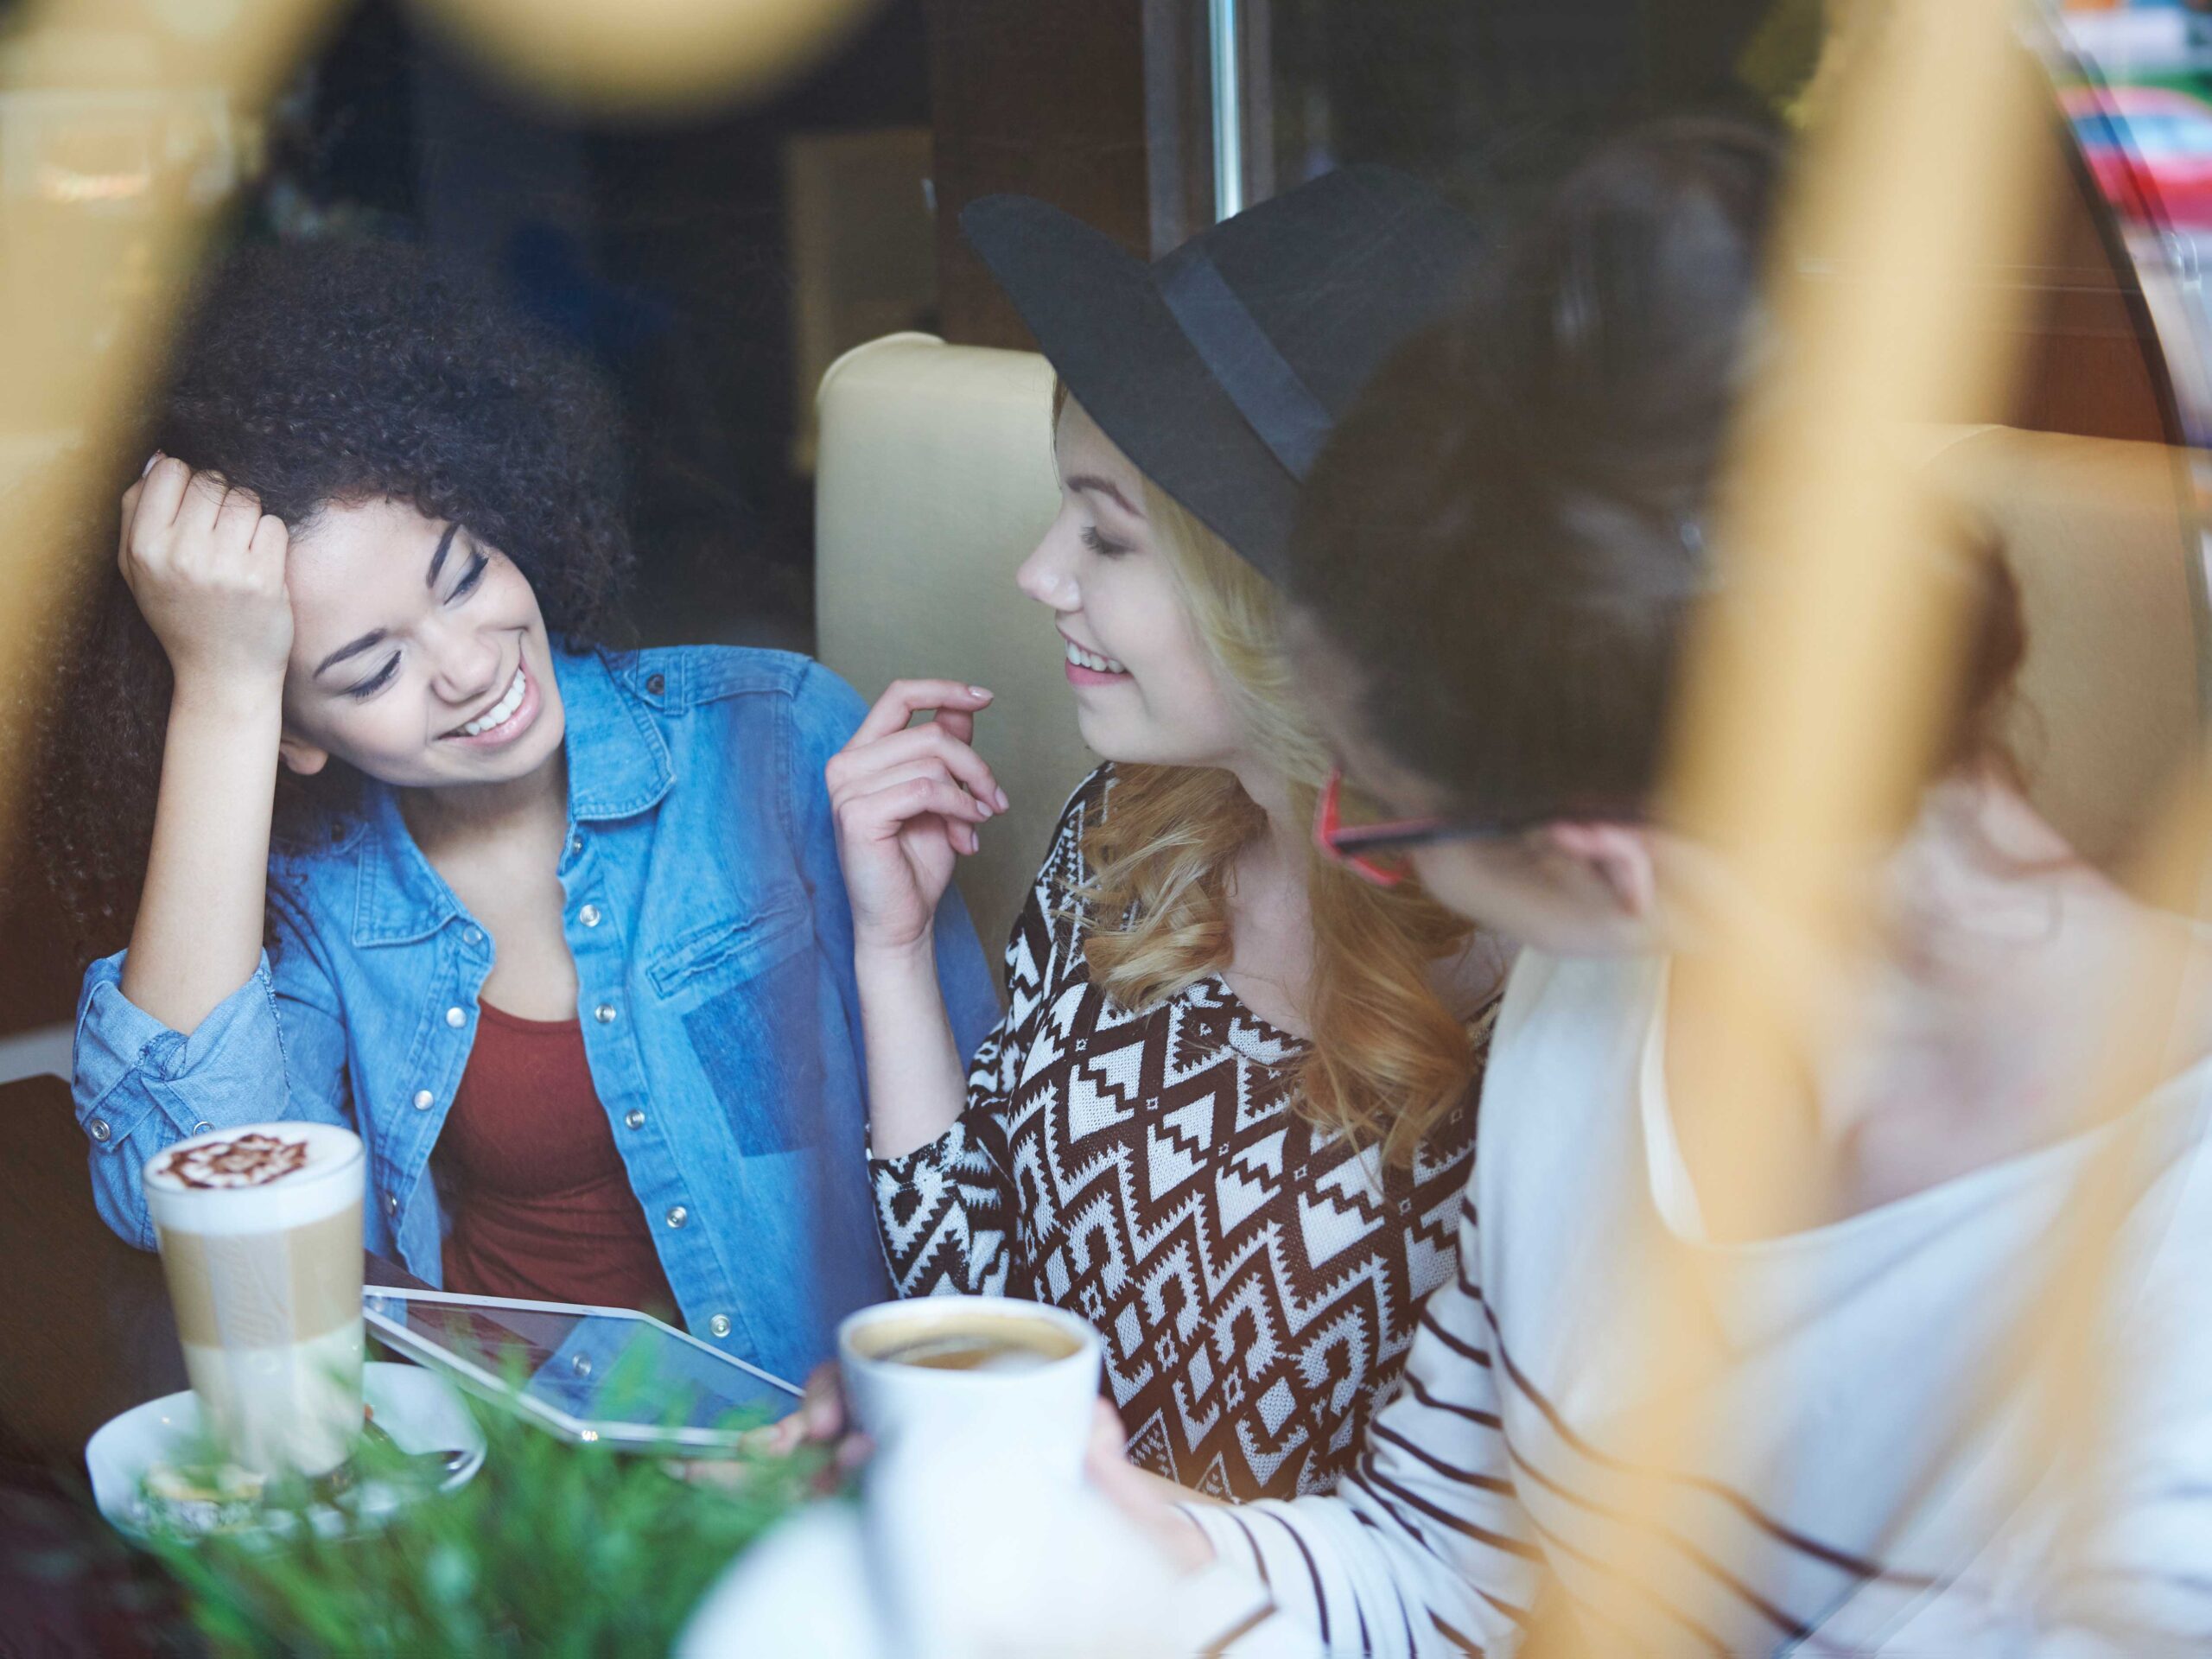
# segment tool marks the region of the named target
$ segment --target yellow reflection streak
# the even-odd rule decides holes
[[[613,111],[658,113],[763,90],[819,62],[868,19],[879,0],[415,0],[424,18],[466,41],[497,72],[562,102]]]
[[[190,31],[171,26],[175,7],[128,0],[46,0],[0,40],[0,582],[10,597],[0,608],[0,860],[10,857],[29,747],[29,691],[49,669],[54,629],[96,571],[73,567],[79,545],[66,529],[111,509],[125,481],[96,471],[92,456],[108,457],[142,391],[226,194],[200,170],[209,153],[238,142],[228,124],[238,113],[260,111],[330,18],[330,0],[240,0],[203,9]]]
[[[1744,422],[1717,543],[1729,588],[1747,601],[1704,628],[1687,688],[1670,792],[1673,820],[1726,854],[1744,904],[1718,924],[1710,956],[1677,959],[1672,988],[1698,1054],[1696,1085],[1675,1102],[1713,1237],[1738,1241],[1797,1230],[1824,1217],[1809,1124],[1778,1103],[1802,1098],[1801,1072],[1844,1039],[1829,988],[1858,954],[1851,874],[1910,812],[1953,686],[1958,616],[1934,549],[1932,508],[1893,437],[1908,423],[2002,406],[2011,358],[2001,305],[2018,302],[2018,284],[1994,296],[1980,274],[2027,261],[2038,218],[2040,89],[2012,42],[2011,0],[1897,0],[1838,66],[1832,106],[1807,134],[1770,275],[1773,385]],[[1707,1436],[1726,1431],[1706,1413],[1722,1360],[1713,1258],[1685,1249],[1618,1263],[1619,1303],[1642,1334],[1637,1410],[1618,1427],[1615,1450],[1637,1471],[1694,1469]],[[1623,1517],[1610,1613],[1666,1651],[1668,1641],[1631,1587],[1654,1588],[1694,1618],[1718,1604],[1717,1577],[1691,1570],[1676,1539],[1707,1550],[1678,1483],[1625,1476],[1605,1502]],[[1568,1618],[1543,1618],[1531,1650],[1577,1651]]]

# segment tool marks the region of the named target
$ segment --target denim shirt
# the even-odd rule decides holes
[[[862,1044],[849,912],[822,771],[864,713],[856,694],[817,664],[781,652],[690,646],[630,654],[558,652],[555,670],[565,707],[571,824],[558,869],[590,1074],[686,1325],[695,1333],[785,1378],[803,1378],[845,1311],[889,1296],[868,1176]],[[194,1133],[277,1117],[339,1122],[366,1144],[365,1244],[437,1285],[446,1223],[430,1157],[468,1058],[493,944],[416,848],[391,789],[369,782],[343,811],[332,808],[271,849],[270,893],[274,942],[251,977],[187,1036],[164,1027],[124,996],[121,952],[88,969],[78,1007],[73,1088],[100,1213],[127,1241],[153,1245],[140,1170],[162,1147]],[[937,962],[957,1042],[968,1054],[997,1020],[997,1001],[981,949],[957,894],[948,894],[937,929]]]

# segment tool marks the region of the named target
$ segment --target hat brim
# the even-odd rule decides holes
[[[1013,303],[1071,395],[1146,478],[1203,522],[1263,575],[1278,580],[1299,495],[1297,481],[1251,428],[1185,335],[1146,265],[1096,229],[1047,203],[1020,196],[992,196],[974,201],[960,214],[963,232]]]

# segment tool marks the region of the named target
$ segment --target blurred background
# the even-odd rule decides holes
[[[453,22],[467,7],[372,0],[324,10],[302,59],[280,67],[273,100],[179,72],[257,0],[0,1],[0,351],[60,351],[98,381],[117,315],[178,289],[199,247],[163,232],[181,211],[207,225],[214,246],[255,239],[393,236],[431,244],[496,277],[519,306],[588,350],[619,390],[630,428],[639,639],[813,645],[813,391],[828,364],[853,344],[906,328],[968,344],[1024,346],[1020,326],[957,238],[954,215],[975,195],[1010,188],[1052,199],[1150,257],[1215,216],[1349,161],[1384,160],[1427,175],[1480,214],[1509,213],[1602,130],[1646,112],[1694,107],[1796,116],[1817,92],[1824,44],[1849,6],[1836,0],[927,0],[849,6],[830,44],[773,85],[636,113],[556,97],[502,68]],[[2029,27],[2068,189],[2036,264],[1988,272],[1990,283],[2030,289],[2016,407],[1956,414],[2046,430],[2177,442],[2212,426],[2204,265],[2212,261],[2212,0],[2053,7]],[[42,883],[10,880],[0,934],[0,1077],[63,1069],[77,974],[43,912]],[[18,388],[0,404],[0,493],[76,438],[73,401]],[[93,249],[110,302],[53,317],[33,302],[48,235]]]

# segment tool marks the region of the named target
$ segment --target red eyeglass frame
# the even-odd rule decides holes
[[[1504,838],[1522,835],[1548,822],[1567,821],[1645,823],[1650,820],[1642,809],[1601,804],[1508,818],[1461,819],[1431,817],[1352,825],[1341,823],[1344,778],[1340,766],[1332,768],[1317,799],[1313,837],[1318,850],[1330,862],[1347,868],[1370,884],[1385,888],[1399,886],[1411,874],[1409,867],[1382,864],[1365,855],[1382,849],[1402,849],[1451,841]]]
[[[1389,889],[1402,884],[1411,873],[1408,867],[1383,865],[1365,854],[1382,848],[1402,849],[1450,839],[1499,834],[1497,826],[1461,823],[1435,817],[1351,825],[1342,823],[1343,772],[1333,766],[1317,799],[1313,835],[1317,849],[1328,861],[1346,868],[1373,886]]]

